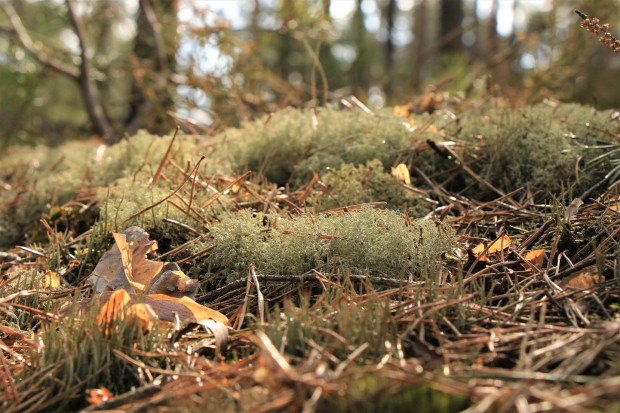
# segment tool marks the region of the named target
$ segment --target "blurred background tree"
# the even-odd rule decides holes
[[[580,28],[575,7],[610,24],[617,37],[620,26],[620,5],[619,1],[580,0],[271,0],[217,1],[165,0],[0,0],[0,134],[3,144],[42,141],[53,143],[96,134],[110,143],[140,128],[164,135],[176,124],[204,134],[288,106],[316,106],[352,94],[375,108],[405,102],[426,91],[429,85],[466,98],[490,93],[503,96],[515,105],[549,98],[586,103],[602,108],[618,107],[620,98],[614,86],[620,65],[620,59]]]

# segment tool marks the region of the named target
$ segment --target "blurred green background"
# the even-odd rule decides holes
[[[39,143],[55,144],[66,140],[98,136],[111,143],[142,128],[156,134],[167,134],[178,124],[188,131],[207,134],[286,106],[317,106],[352,95],[374,108],[405,103],[430,90],[446,91],[466,99],[482,96],[502,96],[515,106],[549,98],[590,104],[600,109],[620,106],[617,82],[620,66],[620,57],[581,27],[575,8],[610,25],[611,34],[620,34],[620,2],[616,0],[261,0],[218,1],[182,0],[0,0],[0,145]]]

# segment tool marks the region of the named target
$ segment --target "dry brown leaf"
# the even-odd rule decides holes
[[[137,260],[146,259],[146,254],[157,249],[157,242],[148,240],[148,233],[136,226],[127,229],[120,234],[115,234],[115,239],[117,242],[111,249],[104,254],[87,280],[87,285],[91,285],[97,293],[101,293],[107,289],[109,284],[113,279],[118,278],[125,273],[124,262],[123,260],[127,261],[125,266],[132,267],[140,267],[140,263],[134,263],[129,258],[130,253],[132,259],[136,258]],[[139,280],[144,277],[140,274],[137,277],[132,271],[131,275]],[[124,250],[123,254],[120,252],[118,242],[119,241]]]
[[[109,325],[119,317],[133,317],[139,325],[152,326],[156,319],[167,322],[173,322],[178,318],[183,326],[191,324],[200,324],[208,320],[214,320],[224,324],[228,324],[228,318],[219,312],[199,304],[187,296],[179,298],[161,294],[141,295],[128,293],[122,289],[114,292],[108,291],[102,293],[100,297],[102,304],[97,320],[98,325]],[[88,305],[85,299],[84,305]]]
[[[48,270],[44,275],[42,278],[44,288],[48,288],[53,289],[60,288],[61,286],[60,282],[60,278],[57,273],[54,272],[50,270]]]
[[[506,249],[511,245],[511,239],[505,235],[493,241],[489,246],[486,254],[484,253],[485,249],[484,243],[477,245],[471,252],[480,260],[478,261],[488,262],[488,258],[487,255],[494,254]]]
[[[189,297],[178,298],[160,294],[152,294],[145,297],[145,303],[149,304],[157,314],[160,320],[169,321],[174,321],[174,313],[176,313],[184,325],[192,323],[198,323],[202,321],[212,319],[227,324],[229,319],[217,311],[208,308],[197,303]]]
[[[544,254],[545,250],[539,249],[529,251],[524,255],[524,259],[529,262],[538,269],[542,268],[544,258]],[[526,264],[522,262],[522,266],[527,269],[531,268]]]
[[[575,276],[569,278],[560,283],[562,288],[569,289],[581,290],[586,289],[591,287],[598,282],[599,282],[599,278],[597,274],[593,273],[589,270],[586,270],[579,273]]]
[[[105,253],[86,283],[92,286],[97,293],[101,293],[107,290],[116,290],[123,289],[133,293],[160,293],[178,297],[185,296],[194,297],[198,287],[198,282],[187,277],[180,269],[176,263],[166,263],[149,260],[147,254],[157,249],[157,242],[149,240],[149,235],[139,227],[131,227],[120,234],[114,234],[115,246]]]
[[[403,182],[408,185],[412,184],[411,183],[409,171],[406,165],[402,163],[398,164],[396,168],[392,167],[391,169],[392,175],[396,177]]]
[[[394,107],[393,114],[397,116],[401,116],[406,117],[410,115],[411,114],[411,110],[409,106],[405,105],[399,106],[398,105]]]
[[[125,320],[136,325],[143,331],[150,331],[158,320],[158,316],[157,315],[149,304],[137,303],[130,306],[127,310],[125,314]]]
[[[97,317],[97,324],[100,326],[104,326],[107,333],[109,330],[109,326],[122,315],[125,307],[131,300],[129,293],[122,289],[112,293],[107,300],[102,306]]]

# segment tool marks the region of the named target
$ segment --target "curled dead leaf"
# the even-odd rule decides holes
[[[198,288],[198,282],[189,278],[184,274],[175,262],[166,263],[149,260],[147,254],[157,249],[157,242],[149,239],[148,233],[138,227],[131,227],[120,234],[114,234],[115,244],[111,249],[104,254],[92,273],[86,281],[86,285],[92,286],[95,292],[100,294],[106,291],[124,289],[131,293],[140,293],[149,294],[156,293],[179,297],[187,296],[193,298]]]

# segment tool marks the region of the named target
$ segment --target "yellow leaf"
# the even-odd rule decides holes
[[[392,175],[396,177],[405,183],[405,184],[410,185],[411,183],[409,171],[406,165],[402,163],[396,166],[396,168],[392,167],[391,169],[392,173]]]
[[[42,280],[45,287],[53,289],[56,288],[60,288],[60,279],[57,273],[48,270],[44,275]]]

